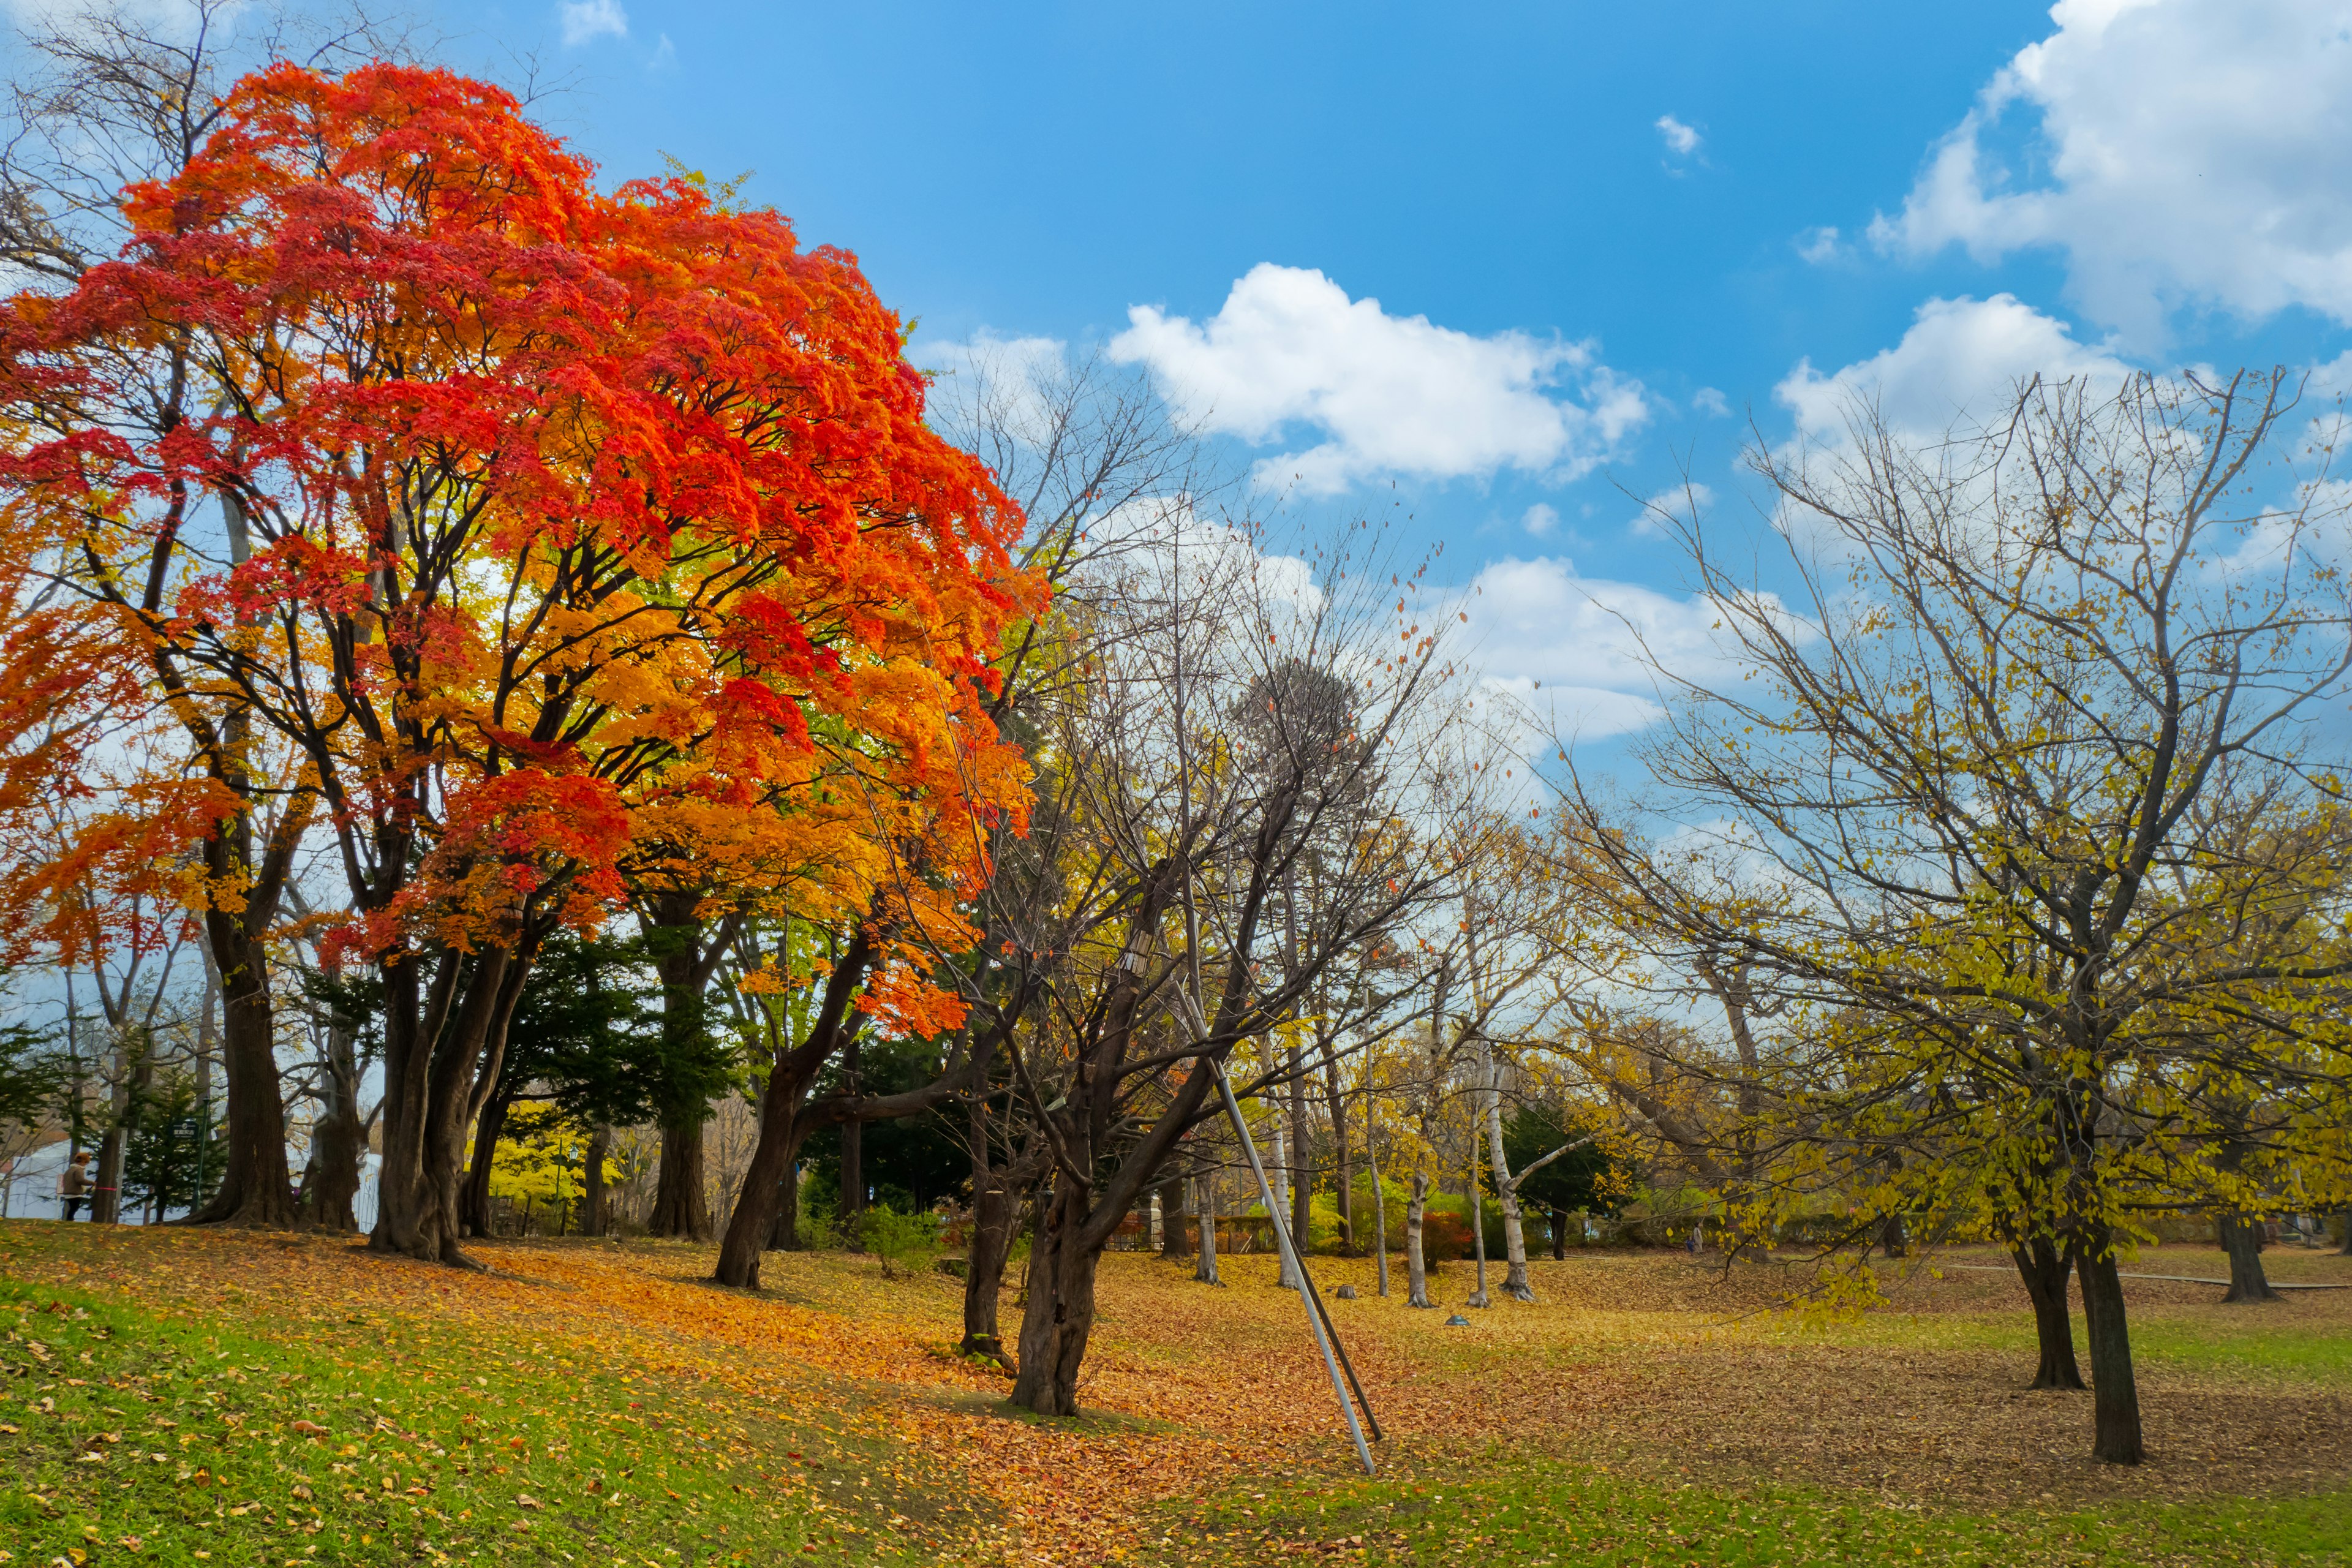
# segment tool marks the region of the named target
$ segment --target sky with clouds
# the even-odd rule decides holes
[[[1737,458],[1743,441],[1834,435],[1844,398],[1872,395],[1898,426],[1930,436],[2000,396],[2020,375],[2338,361],[2352,337],[2352,0],[1989,0],[1936,8],[1825,0],[1653,6],[1291,5],[658,5],[650,0],[498,1],[442,15],[458,53],[569,83],[542,110],[614,178],[657,170],[667,153],[791,214],[805,239],[855,250],[888,303],[920,321],[917,342],[1087,343],[1147,371],[1257,479],[1306,514],[1394,509],[1473,595],[1485,659],[1499,679],[1567,701],[1562,721],[1593,740],[1632,732],[1654,711],[1629,634],[1704,660],[1708,624],[1644,502],[1707,510],[1719,528],[1754,522]]]

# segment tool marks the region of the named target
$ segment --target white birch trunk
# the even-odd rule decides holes
[[[1428,1299],[1423,1245],[1423,1224],[1429,1184],[1427,1174],[1417,1167],[1413,1172],[1406,1221],[1406,1246],[1409,1306],[1415,1308],[1432,1308],[1434,1304]]]
[[[1192,1178],[1191,1184],[1194,1215],[1198,1226],[1199,1246],[1196,1256],[1195,1281],[1213,1284],[1222,1284],[1218,1272],[1215,1202],[1213,1185],[1210,1176],[1201,1175]]]
[[[1517,1199],[1517,1180],[1510,1173],[1506,1153],[1496,1069],[1490,1062],[1485,1121],[1490,1158],[1504,1223],[1507,1264],[1504,1292],[1517,1301],[1531,1302],[1536,1299],[1528,1279],[1521,1206]]]

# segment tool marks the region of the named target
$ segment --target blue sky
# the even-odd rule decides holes
[[[526,50],[571,84],[543,111],[614,178],[656,170],[665,151],[719,177],[753,170],[747,194],[792,216],[805,239],[854,249],[884,297],[940,345],[986,334],[1110,343],[1224,431],[1236,459],[1304,479],[1306,513],[1406,501],[1425,538],[1447,541],[1446,577],[1489,587],[1481,646],[1496,672],[1590,695],[1578,723],[1595,735],[1638,723],[1643,683],[1611,637],[1622,613],[1669,641],[1696,635],[1675,562],[1633,501],[1689,473],[1711,492],[1721,527],[1744,525],[1736,457],[1751,416],[1768,440],[1829,432],[1839,395],[1868,389],[1913,429],[1934,432],[2028,373],[2336,361],[2352,319],[2352,5],[2341,0],[2093,0],[1904,7],[1847,0],[1626,5],[656,5],[653,0],[507,0],[441,13],[460,59]]]

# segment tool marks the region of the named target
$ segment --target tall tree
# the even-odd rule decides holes
[[[793,865],[852,858],[877,822],[841,796],[877,783],[944,817],[1018,806],[1018,780],[978,707],[978,681],[1019,588],[1003,548],[1018,520],[979,467],[924,426],[922,383],[902,359],[900,328],[843,252],[802,249],[781,216],[727,210],[686,178],[597,190],[592,170],[528,120],[509,94],[445,73],[373,65],[335,79],[284,64],[239,83],[197,154],[173,177],[129,193],[133,247],[58,298],[18,298],[0,322],[0,403],[36,433],[0,461],[0,479],[73,544],[68,582],[112,611],[196,693],[217,692],[300,753],[300,795],[326,807],[355,910],[344,945],[377,964],[385,990],[384,1141],[377,1247],[457,1263],[463,1135],[498,1077],[504,1032],[539,944],[561,924],[592,925],[621,903],[641,819],[699,816],[701,839],[753,832],[793,841]],[[112,373],[122,353],[163,340],[204,379],[209,400],[160,435],[126,413],[144,394]],[[165,545],[205,509],[251,547],[176,576]]]

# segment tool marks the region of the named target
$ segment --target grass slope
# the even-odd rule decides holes
[[[919,1562],[912,1549],[888,1541],[869,1508],[835,1509],[756,1484],[776,1468],[824,1468],[777,1430],[764,1449],[709,1440],[715,1424],[691,1393],[657,1377],[629,1375],[453,1319],[430,1336],[354,1319],[347,1334],[287,1338],[244,1331],[212,1314],[142,1311],[72,1291],[0,1281],[0,1450],[9,1471],[0,1500],[0,1560],[45,1563],[144,1560],[218,1565],[536,1561],[772,1563],[788,1556],[842,1562]],[[842,1482],[865,1471],[834,1459]]]

